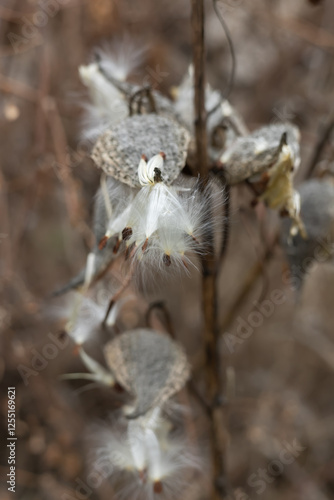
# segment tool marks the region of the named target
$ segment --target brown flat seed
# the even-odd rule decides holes
[[[101,250],[105,247],[108,240],[108,238],[109,237],[105,236],[100,240],[98,247],[100,251]]]
[[[118,252],[121,242],[119,238],[118,238],[115,245],[113,249],[113,253],[116,254]]]
[[[187,270],[189,270],[188,266],[184,259],[182,259],[182,262],[184,266]]]
[[[131,228],[129,227],[127,227],[123,229],[122,233],[122,237],[124,241],[126,241],[132,236],[133,232]]]
[[[157,493],[158,494],[162,493],[163,487],[162,482],[160,481],[155,481],[153,485],[153,489],[154,493]]]
[[[163,256],[163,261],[165,265],[169,267],[171,264],[171,257],[169,255],[165,254]]]
[[[147,248],[148,242],[148,238],[147,238],[144,243],[142,247],[142,251],[144,252]]]

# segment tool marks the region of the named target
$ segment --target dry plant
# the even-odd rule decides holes
[[[285,19],[275,7],[262,8],[260,0],[246,7],[244,1],[189,0],[182,22],[186,24],[192,60],[176,86],[154,84],[161,76],[148,65],[150,78],[141,81],[137,76],[151,52],[130,36],[95,48],[88,64],[76,55],[81,88],[86,90],[79,148],[72,150],[73,138],[65,122],[67,107],[53,95],[49,49],[44,50],[39,69],[38,89],[1,74],[0,87],[4,93],[36,107],[34,154],[42,160],[34,176],[26,173],[28,181],[35,184],[24,198],[11,229],[9,194],[21,189],[19,180],[5,172],[0,177],[1,249],[4,254],[3,287],[6,307],[0,309],[1,326],[12,331],[16,316],[9,302],[24,304],[15,329],[57,324],[58,334],[48,333],[48,344],[26,346],[22,340],[4,336],[3,347],[15,352],[3,369],[3,379],[22,386],[18,402],[18,434],[23,436],[45,419],[62,438],[50,449],[41,438],[30,438],[28,445],[34,454],[44,456],[47,466],[64,472],[68,488],[61,487],[50,473],[44,473],[36,495],[28,493],[40,470],[24,472],[25,465],[12,481],[22,493],[20,498],[101,499],[228,499],[245,500],[264,494],[274,500],[288,493],[289,498],[330,499],[334,458],[333,450],[320,443],[334,443],[333,425],[328,414],[323,430],[314,424],[315,416],[293,385],[299,351],[320,359],[313,380],[320,380],[324,364],[329,372],[324,391],[331,387],[334,364],[333,340],[319,319],[323,313],[331,326],[330,308],[314,298],[321,285],[310,286],[313,268],[321,264],[329,265],[333,253],[334,231],[334,207],[332,113],[306,160],[301,121],[285,109],[278,111],[278,120],[252,119],[245,105],[232,104],[234,87],[238,81],[238,49],[243,40],[233,30],[233,16],[239,9],[238,28],[247,12],[251,31],[260,18],[286,29],[309,43],[334,50],[333,36],[322,28],[320,32],[289,14]],[[40,304],[15,268],[30,220],[24,218],[38,200],[47,200],[49,179],[47,143],[52,150],[52,170],[59,184],[57,195],[62,201],[64,254],[74,256],[80,238],[78,261],[85,254],[85,264],[79,273]],[[17,56],[39,46],[38,16],[21,23],[22,18],[6,5],[0,8],[1,22],[24,26],[7,37]],[[112,2],[99,1],[74,11],[96,19],[97,33],[86,32],[93,44],[110,29],[103,22],[109,16],[121,24],[126,12]],[[225,86],[208,84],[208,55],[217,42],[208,21],[225,37]],[[47,22],[61,11],[68,25],[77,26],[70,15],[77,2],[55,1],[42,11]],[[300,45],[290,54],[275,32],[278,60],[284,53],[287,68],[293,68],[300,55]],[[149,1],[144,1],[142,15],[152,15],[151,36],[158,31],[161,13],[149,12]],[[281,330],[287,338],[277,361],[266,344],[276,345]],[[14,102],[4,102],[6,120],[15,122],[19,109]],[[266,61],[268,90],[278,78],[277,69],[270,74],[272,44]],[[238,377],[239,355],[252,376]],[[260,33],[256,33],[248,50],[262,50]],[[278,278],[277,254],[283,255],[288,264]],[[316,388],[307,376],[299,385],[312,392]],[[27,401],[20,403],[30,394],[38,415],[35,419]],[[43,378],[47,372],[58,387],[50,390]],[[50,243],[49,268],[58,257]],[[52,401],[49,411],[40,408],[50,393]],[[92,186],[97,171],[100,178],[94,198]],[[309,472],[316,463],[324,480]],[[67,31],[68,40],[79,39],[78,31]],[[320,397],[319,406],[331,407],[328,399]],[[51,220],[60,226],[60,214],[56,211]],[[89,205],[93,205],[92,224],[88,222]],[[321,116],[325,105],[315,98]],[[260,94],[253,98],[265,110]],[[71,124],[81,122],[75,112]],[[130,19],[136,19],[137,11],[129,12]],[[241,395],[249,383],[248,397]],[[275,427],[277,417],[285,424]],[[259,85],[255,71],[251,77]]]

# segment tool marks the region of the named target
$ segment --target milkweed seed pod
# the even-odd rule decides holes
[[[329,181],[327,182],[313,179],[305,182],[299,186],[299,191],[301,199],[301,217],[304,223],[307,237],[303,239],[300,234],[290,237],[291,227],[291,222],[288,220],[283,220],[281,234],[281,242],[286,254],[290,269],[292,278],[296,288],[300,288],[307,273],[312,263],[319,262],[323,262],[330,258],[333,252],[334,232],[334,185]]]
[[[186,129],[172,119],[154,114],[129,116],[119,124],[107,130],[97,141],[92,152],[92,158],[98,167],[114,178],[134,188],[140,187],[138,176],[138,164],[143,155],[150,158],[160,152],[165,153],[164,183],[169,185],[178,177],[185,164],[190,136]]]
[[[131,203],[137,191],[124,184],[110,177],[101,180],[101,186],[95,196],[93,216],[93,230],[95,238],[95,245],[88,257],[85,268],[81,270],[79,274],[54,293],[54,295],[60,295],[70,290],[81,287],[85,282],[88,285],[103,275],[107,270],[112,262],[124,252],[124,245],[117,235],[122,231],[125,223],[124,218],[127,208]],[[110,236],[103,248],[99,245],[108,230]],[[114,229],[112,235],[110,228]]]
[[[122,219],[125,224],[123,230],[118,235],[118,241],[124,239],[126,247],[126,258],[136,265],[136,276],[144,279],[144,274],[152,276],[152,271],[164,272],[168,269],[168,275],[174,275],[173,271],[181,269],[188,271],[188,264],[195,266],[189,258],[189,254],[200,254],[205,250],[206,236],[210,226],[210,211],[219,208],[213,182],[209,182],[205,188],[201,190],[199,182],[183,185],[180,178],[171,186],[165,185],[165,153],[158,153],[148,160],[142,156],[137,171],[138,181],[141,187],[122,215]],[[110,225],[103,241],[114,235],[114,228]],[[215,220],[219,219],[218,211]]]
[[[88,88],[90,96],[91,104],[85,106],[86,110],[86,114],[84,122],[84,136],[89,139],[94,140],[108,128],[124,120],[129,114],[154,112],[172,117],[175,116],[175,111],[172,101],[157,91],[128,82],[127,78],[134,66],[139,65],[134,63],[133,58],[129,53],[130,61],[124,60],[120,63],[113,60],[112,56],[102,51],[98,51],[98,61],[79,68],[79,73],[82,83]]]
[[[179,86],[174,87],[170,90],[174,99],[174,106],[176,113],[179,117],[180,121],[186,126],[189,131],[193,132],[194,124],[194,109],[193,105],[194,97],[194,73],[193,66],[191,63],[186,74],[182,80]],[[221,97],[219,92],[211,89],[211,88],[207,83],[205,91],[205,103],[206,111],[208,112],[214,109],[218,109],[221,101]],[[212,128],[212,123],[216,123],[219,118],[217,119],[214,113],[208,117],[208,128]]]
[[[127,409],[127,417],[135,418],[148,412],[151,408],[163,405],[166,401],[183,388],[190,374],[189,364],[182,348],[167,336],[148,329],[137,329],[120,335],[106,345],[104,351],[107,364],[121,386],[125,388],[134,398],[133,406]]]
[[[171,424],[160,416],[156,414],[157,410],[155,407],[148,417],[125,421],[119,417],[106,425],[95,426],[91,431],[90,448],[90,461],[93,469],[98,469],[101,462],[110,473],[108,481],[111,481],[117,495],[121,497],[143,499],[154,498],[156,493],[159,493],[159,498],[180,498],[187,490],[189,494],[189,484],[198,486],[197,480],[204,467],[203,450],[200,458],[197,451],[190,444],[180,432],[171,432]]]
[[[300,136],[299,129],[290,123],[265,126],[244,137],[239,137],[223,154],[220,159],[228,183],[232,185],[239,183],[247,179],[251,180],[258,175],[268,171],[279,162],[282,148],[282,136],[286,133],[286,145],[291,161],[291,167],[293,170],[297,169],[300,163],[300,150],[299,146]]]
[[[281,215],[287,215],[292,219],[291,234],[299,232],[304,238],[306,234],[300,215],[300,200],[299,193],[294,189],[293,182],[294,174],[300,163],[299,144],[300,135],[298,128],[290,124],[280,124],[264,127],[245,137],[241,137],[222,155],[221,160],[227,182],[234,184],[246,180],[254,184],[259,192],[258,199],[264,202],[268,207],[279,211]]]
[[[212,89],[208,83],[205,90],[205,106],[207,113],[207,129],[209,140],[209,155],[212,160],[217,160],[223,149],[232,144],[239,135],[246,135],[248,132],[242,118],[226,99],[222,97],[219,91]],[[174,105],[177,119],[194,135],[194,110],[193,106],[194,96],[194,84],[193,65],[191,64],[180,85],[171,89],[172,96],[174,97]],[[193,139],[190,147],[191,155],[195,155],[195,144]]]

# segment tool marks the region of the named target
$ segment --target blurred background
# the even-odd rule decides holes
[[[186,72],[191,59],[190,1],[122,0],[0,0],[0,307],[1,353],[0,362],[2,434],[7,435],[7,386],[16,386],[17,498],[24,500],[111,499],[115,496],[108,482],[80,493],[76,489],[87,477],[85,433],[88,425],[105,417],[117,405],[106,388],[82,392],[83,384],[58,381],[62,373],[83,370],[71,344],[60,334],[67,298],[51,299],[49,294],[79,272],[94,241],[90,230],[94,195],[99,185],[99,172],[89,158],[90,145],[81,138],[82,103],[86,102],[86,92],[78,77],[78,66],[91,60],[93,48],[109,41],[118,46],[130,39],[147,50],[132,81],[146,83],[168,95]],[[298,296],[287,281],[285,257],[275,237],[281,224],[277,215],[261,206],[251,207],[252,195],[244,185],[232,188],[229,247],[219,279],[219,314],[221,329],[221,364],[225,382],[224,399],[227,431],[226,478],[236,500],[251,498],[321,500],[334,498],[334,342],[333,319],[334,269],[330,260],[312,267]],[[334,79],[334,3],[330,0],[221,0],[221,11],[230,29],[237,58],[237,72],[230,100],[251,130],[265,124],[291,121],[300,127],[302,160],[296,184],[305,178],[327,125],[333,120]],[[195,384],[202,388],[203,346],[201,338],[200,279],[197,273],[174,286],[169,282],[149,300],[164,300],[178,340],[185,346],[192,364]],[[231,57],[224,33],[209,1],[206,5],[207,76],[212,87],[224,92],[231,70]],[[207,444],[208,425],[200,405],[191,395],[184,394],[192,408],[198,443]],[[127,328],[142,324],[146,302],[129,304],[121,328]],[[329,139],[315,167],[314,176],[324,169],[333,170],[334,140]],[[116,290],[121,278],[121,270],[116,264],[100,286],[104,297]],[[1,442],[0,495],[3,500],[14,497],[6,490],[7,450]],[[205,486],[189,494],[188,498],[206,498]],[[268,312],[256,318],[250,315],[266,302]],[[282,451],[287,449],[294,460],[284,461]],[[98,341],[91,348],[101,357],[101,347]]]

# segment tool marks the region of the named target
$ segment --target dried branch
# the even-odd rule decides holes
[[[224,476],[224,457],[225,441],[224,418],[221,406],[221,389],[219,347],[219,333],[217,322],[217,276],[213,248],[213,233],[208,241],[210,253],[202,259],[203,272],[202,289],[203,312],[204,318],[204,340],[206,352],[206,365],[205,369],[207,389],[210,403],[209,408],[211,443],[213,459],[214,482],[211,497],[217,500],[225,497]],[[205,95],[205,56],[204,33],[204,0],[192,0],[193,63],[194,67],[194,91],[195,127],[197,170],[201,177],[204,187],[208,181],[209,173],[207,146]]]
[[[204,37],[204,9],[203,0],[191,0],[192,4],[192,20],[193,42],[194,85],[195,94],[194,98],[195,120],[195,131],[197,162],[197,168],[204,182],[208,179],[208,160],[207,145],[206,122],[205,93],[205,60]]]
[[[274,250],[279,238],[279,233],[276,233],[273,238],[271,243],[267,246],[264,252],[262,259],[255,263],[248,273],[244,282],[236,299],[231,307],[220,325],[220,331],[225,332],[230,326],[233,322],[240,308],[244,302],[250,292],[263,272],[264,266],[270,261],[274,254]]]
[[[232,90],[235,78],[236,68],[236,57],[231,35],[230,31],[219,9],[218,4],[219,0],[213,0],[213,6],[218,19],[221,24],[225,34],[228,44],[231,55],[232,62],[231,71],[228,82],[225,89],[222,94],[225,99],[228,98]]]
[[[37,102],[38,98],[38,92],[34,89],[21,82],[15,80],[4,76],[0,74],[0,90],[6,93],[16,95],[16,96],[27,100],[31,102]]]
[[[306,179],[310,178],[315,168],[320,160],[326,145],[330,139],[332,135],[334,128],[334,116],[332,115],[324,128],[320,137],[317,143],[309,165],[305,173],[305,177]]]

